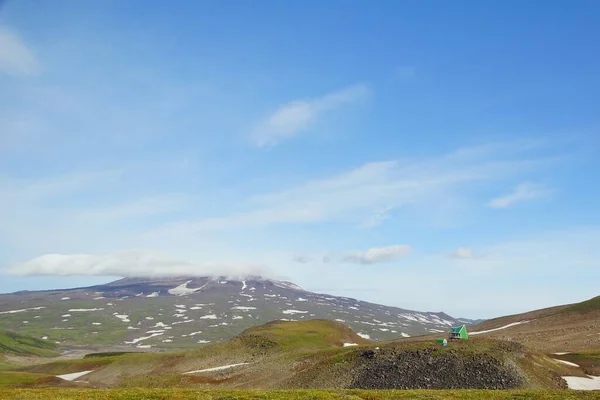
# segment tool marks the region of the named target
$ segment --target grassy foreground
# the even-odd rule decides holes
[[[600,392],[588,392],[565,390],[528,390],[506,391],[466,390],[316,390],[273,390],[269,391],[255,390],[203,390],[181,389],[120,389],[100,390],[58,389],[14,389],[10,390],[0,390],[0,399],[24,399],[50,399],[63,400],[67,399],[106,400],[215,400],[278,400],[283,399],[302,400],[370,400],[407,399],[439,400],[480,399],[508,400],[519,399],[526,400],[548,399],[552,400],[575,399],[600,399]]]

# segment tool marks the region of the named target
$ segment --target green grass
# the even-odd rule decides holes
[[[596,310],[600,310],[600,296],[598,296],[593,298],[570,306],[565,309],[565,311],[570,312],[587,312]]]
[[[82,358],[86,359],[89,358],[93,358],[112,357],[135,353],[133,352],[101,352],[99,353],[93,353],[87,354]]]
[[[559,359],[569,361],[578,364],[586,374],[597,376],[600,376],[600,349],[595,351],[585,351],[567,354],[558,356],[553,356]]]
[[[58,355],[56,351],[57,347],[54,343],[44,340],[22,335],[12,332],[4,331],[0,331],[0,354],[5,354],[25,356],[35,355],[40,356],[54,356]]]
[[[341,346],[344,342],[361,343],[368,343],[370,342],[361,338],[349,328],[339,323],[325,320],[310,320],[306,321],[290,322],[275,321],[248,329],[236,338],[251,347],[278,348],[284,350],[309,348],[314,349],[328,348],[334,346]]]
[[[286,399],[293,400],[384,400],[399,399],[442,400],[480,399],[511,400],[547,400],[600,399],[600,393],[563,390],[488,391],[482,390],[381,390],[377,391],[357,390],[297,390],[275,391],[249,390],[201,390],[179,389],[121,389],[99,390],[59,389],[13,389],[11,390],[0,390],[0,398],[19,400],[44,400],[48,399],[61,400],[71,399],[102,400],[183,400],[191,399],[200,400],[278,400]]]
[[[55,375],[65,374],[87,370],[93,370],[109,364],[115,361],[120,356],[113,356],[111,357],[106,357],[83,359],[63,360],[42,364],[27,366],[15,369],[15,371],[25,372],[40,373]]]
[[[9,387],[22,384],[34,383],[40,379],[49,377],[49,375],[33,373],[24,372],[6,371],[0,371],[0,388]],[[0,390],[0,398],[2,398],[2,393]]]

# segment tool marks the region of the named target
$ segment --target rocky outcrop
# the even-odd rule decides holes
[[[371,350],[364,351],[360,356],[360,364],[350,387],[365,389],[506,389],[523,387],[526,378],[515,364],[485,353],[471,353],[459,352],[451,350],[441,352],[430,348],[417,350],[401,350],[393,349]]]

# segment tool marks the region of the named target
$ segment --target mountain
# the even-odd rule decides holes
[[[106,284],[82,288],[45,291],[26,291],[0,295],[0,329],[10,329],[42,339],[66,345],[108,346],[113,345],[141,348],[184,348],[228,339],[251,327],[275,320],[287,321],[317,319],[327,319],[344,323],[365,339],[386,340],[430,333],[443,334],[453,325],[472,322],[464,319],[456,319],[442,312],[421,312],[380,305],[349,298],[309,292],[290,282],[254,277],[243,280],[229,280],[225,278],[191,277],[171,278],[126,278]]]
[[[552,307],[488,320],[476,325],[469,327],[470,335],[517,341],[533,348],[547,352],[570,352],[590,350],[600,350],[600,296],[582,302]]]

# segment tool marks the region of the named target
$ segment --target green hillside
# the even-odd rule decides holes
[[[600,310],[600,295],[589,300],[574,304],[567,307],[564,311],[571,312],[586,312]]]
[[[311,320],[299,322],[275,322],[248,329],[230,341],[200,347],[191,351],[163,353],[121,353],[75,360],[64,360],[19,368],[18,371],[54,375],[86,371],[93,371],[81,379],[97,387],[113,388],[118,387],[171,387],[270,389],[331,389],[368,389],[466,388],[473,389],[562,388],[566,386],[559,376],[573,373],[569,367],[554,362],[542,353],[531,351],[516,343],[476,338],[472,340],[455,342],[443,348],[433,340],[384,342],[374,343],[361,338],[343,324],[322,320]]]
[[[31,356],[44,356],[49,357],[58,355],[56,344],[45,340],[42,340],[8,331],[0,331],[0,355],[8,354],[8,355]]]

